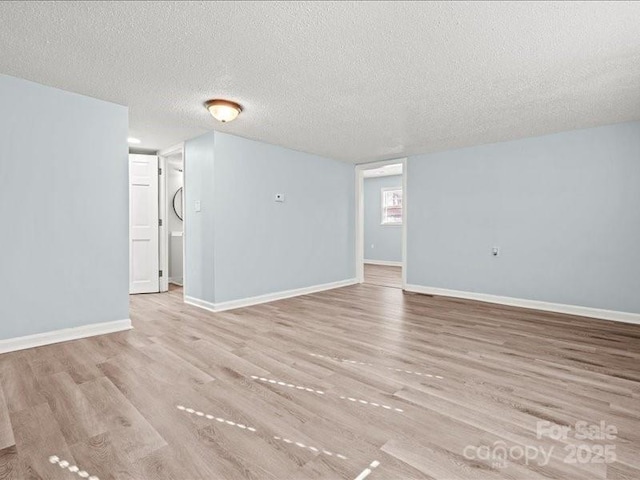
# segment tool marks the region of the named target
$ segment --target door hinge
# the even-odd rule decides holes
[[[158,167],[158,175],[162,175],[162,168],[160,167]]]
[[[158,221],[159,226],[163,226],[163,221],[164,220],[160,219]]]
[[[163,271],[161,270],[159,270],[159,277],[162,278],[163,276]]]

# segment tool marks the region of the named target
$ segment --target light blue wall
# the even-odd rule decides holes
[[[640,123],[636,122],[582,130],[439,153],[410,157],[408,161],[408,256],[407,277],[411,284],[628,312],[640,313]],[[493,257],[490,250],[494,245],[501,248],[501,256]]]
[[[354,165],[336,161],[226,134],[216,132],[186,142],[185,160],[186,164],[185,176],[188,207],[187,258],[196,253],[195,258],[188,258],[186,274],[187,294],[212,303],[216,303],[350,279],[355,277],[354,212]],[[199,196],[203,199],[201,215],[192,213],[193,203]],[[273,200],[276,193],[285,194],[285,202],[279,204]],[[199,217],[192,232],[191,219]]]
[[[2,228],[0,234],[0,339],[4,339],[107,321],[128,319],[128,147],[127,143],[128,113],[125,107],[70,93],[0,74],[0,216]]]
[[[185,184],[185,204],[183,208],[185,233],[185,295],[213,303],[215,299],[213,265],[214,267],[214,158],[215,140],[214,133],[212,132],[185,142],[184,178]],[[195,212],[195,201],[201,201],[201,212]]]
[[[364,256],[365,260],[372,260],[402,262],[402,225],[381,225],[381,189],[391,187],[402,188],[402,174],[382,177],[372,177],[364,179]]]

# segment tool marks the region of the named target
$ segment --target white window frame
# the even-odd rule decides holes
[[[402,226],[404,214],[403,215],[404,207],[404,193],[402,187],[385,187],[381,189],[381,226]],[[402,203],[401,207],[402,211],[401,215],[401,219],[399,222],[395,222],[385,221],[385,193],[390,191],[400,191],[402,195]]]

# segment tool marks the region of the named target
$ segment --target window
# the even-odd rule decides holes
[[[402,189],[394,187],[395,188],[384,188],[381,190],[382,206],[381,210],[382,214],[381,225],[402,225]]]

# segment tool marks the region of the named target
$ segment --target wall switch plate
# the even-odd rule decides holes
[[[493,247],[492,250],[492,255],[495,256],[499,256],[499,248],[497,247]]]
[[[200,212],[201,210],[201,201],[197,200],[194,205],[195,212]]]
[[[284,194],[278,194],[280,193],[276,194],[275,195],[275,201],[278,202],[284,202],[285,200]]]

